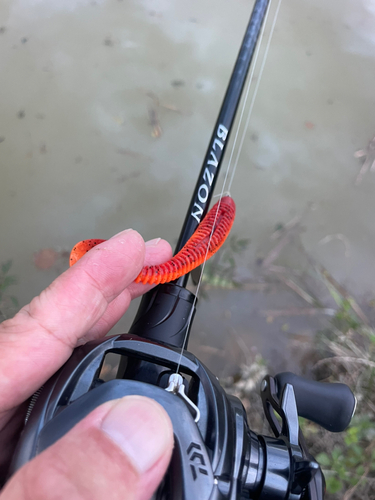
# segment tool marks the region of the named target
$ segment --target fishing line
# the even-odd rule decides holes
[[[191,310],[188,321],[185,335],[179,359],[176,370],[177,374],[179,371],[181,362],[188,336],[196,303],[198,298],[198,294],[202,281],[204,271],[210,246],[211,240],[213,234],[218,213],[220,208],[221,200],[224,194],[225,186],[228,178],[235,147],[243,117],[249,93],[250,88],[258,57],[263,40],[265,29],[272,2],[272,0],[269,1],[260,36],[260,40],[257,46],[256,51],[247,86],[243,105],[240,116],[230,157],[223,182],[222,188],[218,205],[215,215],[214,221],[210,235],[204,260],[199,277]],[[258,80],[253,96],[250,107],[250,111],[248,115],[244,133],[242,137],[240,148],[242,148],[244,136],[248,126],[251,112],[259,86],[259,83],[264,66],[270,44],[281,2],[281,0],[279,0],[278,6],[275,15],[267,44]],[[229,186],[230,187],[232,183],[234,175],[232,174]],[[236,162],[234,168],[238,165]],[[226,190],[229,194],[229,189]],[[238,161],[238,155],[236,159]]]
[[[262,76],[269,50],[270,45],[273,35],[281,4],[282,0],[279,0],[277,6],[266,47],[264,56],[260,70],[259,75],[254,92],[250,105],[245,126],[242,135],[239,147],[237,153],[228,188],[228,192],[230,190],[234,177],[237,167],[240,155],[248,128],[252,112]],[[235,142],[230,156],[229,163],[230,165],[235,146]],[[239,131],[239,125],[237,131]],[[236,138],[237,140],[237,133]],[[241,116],[242,119],[242,113]]]

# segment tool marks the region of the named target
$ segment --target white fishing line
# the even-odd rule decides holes
[[[270,33],[267,43],[264,56],[257,81],[253,96],[250,105],[244,129],[242,135],[238,151],[236,157],[229,184],[228,189],[230,190],[234,177],[237,167],[240,155],[248,128],[252,112],[259,87],[269,50],[280,8],[282,0],[279,0],[277,6]],[[234,142],[232,153],[234,152],[235,143]],[[232,154],[231,154],[229,162],[231,162]],[[237,130],[239,130],[239,126]],[[237,140],[237,134],[236,137]]]
[[[249,124],[251,112],[254,104],[265,62],[268,55],[268,51],[275,26],[280,6],[282,0],[279,0],[270,33],[261,67],[257,84],[255,88],[243,134],[242,135],[239,150],[237,154],[234,169],[230,179],[229,188],[225,190],[225,186],[228,178],[235,147],[243,117],[249,93],[250,88],[258,57],[263,40],[265,29],[272,2],[272,0],[270,0],[267,9],[260,35],[260,39],[256,49],[255,55],[247,85],[244,101],[241,112],[232,148],[221,191],[219,195],[220,197],[208,243],[206,252],[196,289],[190,315],[188,320],[187,327],[176,371],[177,374],[179,371],[190,328],[195,307],[198,297],[198,293],[201,285],[211,240],[220,207],[221,202],[224,192],[230,194],[229,190],[234,178],[234,173],[237,166],[239,155],[243,145],[245,135]]]

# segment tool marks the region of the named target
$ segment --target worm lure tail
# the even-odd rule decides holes
[[[196,231],[181,250],[171,259],[163,264],[150,266],[145,266],[135,280],[136,283],[151,284],[156,284],[169,282],[175,280],[191,271],[202,264],[212,256],[222,245],[226,239],[234,222],[236,208],[233,199],[229,196],[224,197],[214,205],[199,225]],[[70,258],[70,267],[76,262],[88,251],[98,244],[106,240],[94,239],[82,241],[76,244],[71,253]]]
[[[90,250],[97,245],[107,240],[99,239],[87,239],[89,240],[84,240],[77,243],[73,248],[70,254],[70,267],[73,265]]]

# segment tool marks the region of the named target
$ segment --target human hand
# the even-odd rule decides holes
[[[60,276],[45,290],[17,313],[15,317],[0,324],[0,477],[4,478],[22,426],[29,397],[51,377],[67,360],[75,347],[88,341],[103,337],[125,312],[131,300],[149,290],[152,286],[132,283],[144,265],[163,263],[171,257],[171,247],[163,240],[152,240],[145,245],[140,235],[132,230],[126,230],[91,250],[75,265]],[[135,396],[129,396],[118,400],[108,402],[97,408],[62,438],[23,467],[10,479],[0,494],[0,500],[49,500],[53,499],[86,500],[118,499],[137,500],[148,500],[166,472],[173,447],[173,430],[168,415],[160,405],[151,399]]]

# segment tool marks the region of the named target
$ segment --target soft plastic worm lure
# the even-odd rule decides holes
[[[70,254],[70,267],[73,265],[90,250],[97,245],[101,243],[106,241],[107,240],[99,239],[87,239],[89,240],[84,240],[77,243],[73,248]]]
[[[236,208],[233,199],[229,196],[225,196],[213,206],[206,216],[199,225],[194,233],[182,249],[171,259],[163,264],[150,266],[145,266],[135,280],[136,283],[151,284],[156,284],[169,282],[175,280],[191,271],[202,264],[212,256],[222,245],[226,239],[234,222]],[[94,239],[82,241],[76,244],[71,253],[70,258],[70,266],[77,262],[87,251],[106,240]]]

